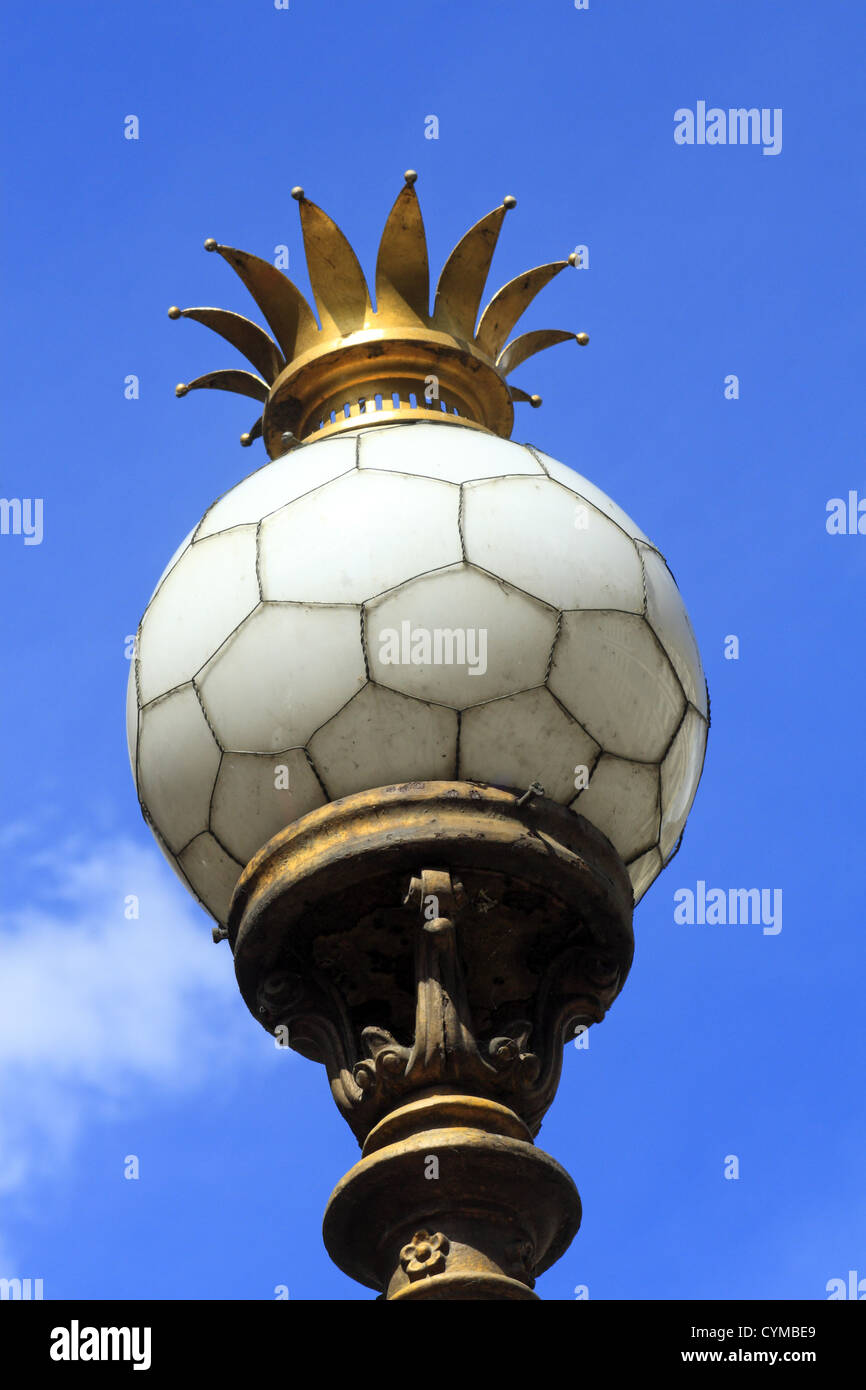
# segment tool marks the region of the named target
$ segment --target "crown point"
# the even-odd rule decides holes
[[[176,397],[180,398],[184,396],[188,393],[188,386],[184,383],[179,383],[175,388],[175,393]]]
[[[584,332],[576,333],[576,340],[579,345],[584,346],[588,344],[590,340],[588,334]]]
[[[530,398],[530,403],[533,408],[539,408],[542,404],[542,397],[537,394],[533,394]]]
[[[304,189],[300,186],[296,186],[292,188],[291,193],[292,198],[299,202],[304,199]]]
[[[181,311],[179,307],[175,305],[170,307],[167,312],[170,319],[178,319],[181,315]]]
[[[243,432],[240,437],[240,443],[242,447],[249,447],[252,441],[251,436],[248,432]]]
[[[213,238],[207,238],[204,242],[204,249],[209,252],[213,252],[217,250],[218,242]]]
[[[517,200],[513,195],[506,195],[503,199],[503,206],[507,209],[512,209],[516,206]]]
[[[404,176],[405,183],[408,185],[412,185],[417,181],[418,175],[416,170],[409,170],[405,171]]]

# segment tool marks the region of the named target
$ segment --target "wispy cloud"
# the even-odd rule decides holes
[[[118,1106],[142,1108],[161,1094],[199,1086],[231,1065],[265,1063],[264,1039],[240,1004],[228,946],[211,944],[209,919],[189,898],[156,851],[119,839],[82,850],[71,842],[33,862],[34,898],[0,914],[0,1192],[23,1191],[32,1178],[71,1156],[83,1129]],[[125,916],[132,894],[138,902],[138,918]]]

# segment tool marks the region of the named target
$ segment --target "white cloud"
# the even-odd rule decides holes
[[[122,1107],[125,1113],[140,1111],[164,1093],[200,1086],[240,1066],[267,1066],[269,1044],[240,1001],[228,946],[211,943],[210,920],[175,880],[157,852],[120,839],[81,849],[72,843],[32,861],[33,899],[0,917],[0,1192],[24,1191],[30,1179],[72,1155],[78,1138],[88,1124]],[[139,918],[126,920],[123,905],[131,893],[139,899]]]

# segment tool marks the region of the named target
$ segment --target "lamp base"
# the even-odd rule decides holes
[[[443,1093],[427,1094],[394,1111],[368,1135],[362,1160],[342,1179],[329,1200],[324,1222],[324,1242],[335,1264],[361,1283],[384,1291],[387,1300],[535,1300],[534,1279],[564,1253],[580,1225],[581,1205],[574,1182],[558,1163],[534,1146],[528,1129],[509,1107],[476,1097]]]
[[[580,1225],[580,1199],[568,1174],[532,1142],[558,1086],[564,1040],[578,1027],[601,1021],[625,981],[633,954],[631,885],[625,867],[608,840],[580,816],[553,801],[476,783],[423,782],[361,792],[313,812],[274,837],[247,866],[235,892],[228,924],[240,991],[263,1026],[307,1058],[325,1064],[335,1100],[363,1147],[363,1157],[332,1193],[325,1219],[325,1245],[340,1268],[390,1299],[534,1299],[533,1279],[564,1252]]]

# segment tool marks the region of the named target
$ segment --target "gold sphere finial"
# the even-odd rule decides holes
[[[568,257],[568,264],[573,267],[577,266],[580,259],[577,252],[572,252]]]
[[[240,437],[240,443],[242,447],[249,447],[252,442],[251,435],[247,432],[243,432]]]
[[[188,386],[184,383],[179,383],[175,388],[175,393],[176,397],[180,398],[184,396],[188,393]]]
[[[588,334],[584,332],[576,333],[576,340],[579,345],[584,346],[588,344],[590,340]]]
[[[175,305],[168,308],[168,317],[173,320],[178,319],[181,315],[181,309]]]
[[[300,186],[296,186],[292,188],[291,193],[292,198],[299,202],[304,199],[304,189]]]
[[[404,172],[404,178],[406,185],[414,185],[418,177],[417,171],[411,169]]]
[[[542,397],[537,394],[533,394],[530,398],[530,403],[533,408],[539,408],[542,404]]]
[[[205,239],[204,244],[204,249],[209,252],[213,252],[217,250],[218,243],[213,237]]]
[[[509,210],[515,208],[517,201],[513,195],[506,195],[503,199],[503,206]]]

